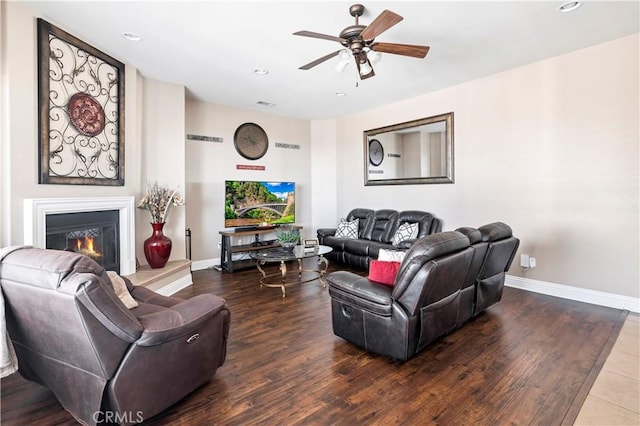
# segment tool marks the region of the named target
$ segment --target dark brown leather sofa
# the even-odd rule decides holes
[[[340,271],[329,274],[327,278],[331,300],[333,330],[335,334],[371,352],[397,360],[406,361],[439,337],[451,332],[501,299],[506,273],[512,262],[519,243],[518,239],[512,236],[511,228],[503,223],[497,222],[476,229],[464,228],[454,231],[436,233],[420,239],[412,245],[401,264],[393,286],[383,285],[347,271]]]
[[[391,209],[375,210],[360,208],[355,208],[347,215],[346,220],[350,222],[355,219],[359,219],[358,239],[335,237],[336,228],[322,228],[317,231],[318,239],[320,244],[332,247],[333,251],[326,256],[329,260],[362,269],[368,268],[370,260],[378,258],[378,253],[381,248],[388,249],[399,249],[391,244],[396,231],[404,223],[418,223],[418,234],[416,238],[404,241],[400,247],[407,248],[418,239],[442,230],[442,221],[430,213],[416,210],[399,212]]]
[[[48,387],[66,409],[81,423],[92,425],[105,419],[124,424],[140,422],[160,412],[209,380],[225,361],[230,315],[224,300],[212,294],[198,295],[187,300],[162,296],[143,287],[135,287],[126,279],[127,288],[139,306],[128,310],[115,293],[109,277],[97,263],[85,256],[71,252],[30,248],[5,249],[0,260],[0,283],[4,297],[7,329],[17,355],[20,375]]]

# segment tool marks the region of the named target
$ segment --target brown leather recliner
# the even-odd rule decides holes
[[[225,361],[230,315],[224,300],[212,294],[198,295],[187,300],[162,296],[143,287],[134,287],[126,278],[127,287],[139,306],[130,310],[117,297],[103,268],[86,256],[70,252],[29,248],[18,248],[6,251],[0,260],[0,283],[4,297],[7,328],[18,358],[19,371],[23,377],[48,387],[68,411],[81,423],[93,425],[103,420],[109,420],[124,424],[136,423],[157,414],[209,380]]]
[[[519,242],[508,225],[498,222],[478,228],[461,228],[456,231],[436,233],[423,238],[414,243],[405,256],[392,287],[381,284],[347,271],[340,271],[329,274],[327,278],[331,299],[333,332],[337,335],[371,352],[404,361],[410,358],[436,339],[451,332],[501,299],[506,273],[515,255]]]
[[[347,271],[333,272],[327,276],[332,306],[332,322],[334,334],[360,346],[371,352],[404,361],[410,358],[437,338],[453,330],[457,325],[461,290],[473,256],[473,251],[466,236],[455,231],[432,234],[419,240],[412,245],[401,264],[393,287],[381,284]]]

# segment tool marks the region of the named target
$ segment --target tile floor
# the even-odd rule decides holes
[[[615,343],[588,395],[574,424],[579,425],[640,425],[640,315],[630,313],[627,318]]]

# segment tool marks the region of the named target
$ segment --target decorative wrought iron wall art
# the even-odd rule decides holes
[[[87,44],[42,19],[38,19],[39,124],[40,175],[38,183],[51,184],[70,184],[123,186],[124,182],[124,64]]]

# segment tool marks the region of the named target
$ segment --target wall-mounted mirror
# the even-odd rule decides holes
[[[453,112],[434,116],[364,131],[365,185],[429,184],[434,183],[454,183],[453,132]]]

